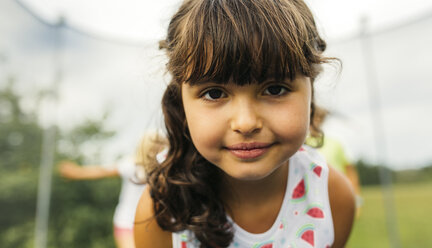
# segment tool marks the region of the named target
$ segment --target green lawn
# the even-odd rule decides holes
[[[430,213],[432,210],[432,182],[422,183],[399,184],[393,186],[394,198],[396,214],[396,221],[399,233],[400,247],[432,247],[432,217]],[[384,202],[383,203],[382,191],[380,187],[363,187],[362,194],[364,201],[360,217],[356,220],[347,248],[362,248],[368,247],[390,248],[390,243],[386,228]]]

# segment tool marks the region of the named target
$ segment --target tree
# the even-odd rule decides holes
[[[14,81],[12,77],[4,88],[0,88],[0,205],[0,247],[4,248],[27,247],[33,247],[35,211],[41,149],[43,129],[37,119],[37,109],[26,109],[22,107],[23,97],[14,88]],[[120,184],[119,179],[108,179],[96,182],[67,182],[54,173],[51,202],[48,242],[48,247],[114,247],[114,242],[112,236],[112,215],[117,201]],[[56,160],[71,158],[78,161],[90,158],[85,154],[78,148],[84,144],[88,146],[100,146],[116,133],[106,129],[104,124],[108,114],[101,118],[87,120],[68,131],[58,128],[58,141],[69,144],[67,149],[61,149],[56,152]],[[35,104],[40,101],[41,94],[35,93],[34,98]]]

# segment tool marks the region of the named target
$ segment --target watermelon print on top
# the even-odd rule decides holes
[[[297,153],[290,158],[289,176],[286,188],[284,200],[278,215],[272,227],[264,233],[254,234],[248,232],[233,222],[234,239],[229,248],[309,248],[313,247],[322,248],[330,247],[333,243],[334,239],[333,221],[332,221],[328,196],[328,168],[323,158],[312,148],[304,145]],[[172,234],[173,244],[173,248],[199,248],[199,243],[194,237],[193,232],[185,230],[180,232]],[[229,215],[228,220],[232,221]],[[313,192],[321,192],[318,194]]]
[[[324,218],[324,213],[321,206],[317,205],[311,205],[305,210],[305,214],[306,214],[312,217],[313,218]]]
[[[305,175],[297,185],[294,189],[292,195],[292,199],[294,202],[298,202],[306,199],[307,189],[308,191],[307,182],[307,176]]]
[[[273,248],[273,241],[269,241],[264,243],[254,245],[253,248]]]
[[[321,176],[322,167],[314,163],[310,163],[312,164],[310,165],[313,172],[319,177]]]

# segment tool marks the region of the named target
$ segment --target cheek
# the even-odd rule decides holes
[[[218,151],[223,145],[224,129],[225,126],[221,121],[222,118],[217,118],[216,113],[212,112],[211,115],[208,110],[203,109],[198,106],[193,104],[189,105],[187,101],[184,101],[185,113],[188,127],[191,137],[193,143],[196,148],[200,154],[204,157],[209,160],[214,160],[213,156],[215,156],[214,152]]]
[[[284,141],[288,143],[294,143],[299,144],[303,143],[309,128],[310,112],[308,104],[301,104],[293,108],[292,106],[288,107],[283,111],[276,115],[273,115],[273,122],[274,124],[272,128],[275,133]]]
[[[183,85],[182,92],[182,100],[188,129],[194,146],[203,157],[212,162],[216,162],[217,158],[217,154],[216,152],[223,144],[222,138],[223,136],[223,125],[221,116],[216,111],[212,111],[202,106],[204,105],[184,88],[188,88]]]
[[[220,155],[220,150],[223,145],[223,132],[221,129],[221,125],[213,125],[216,123],[213,121],[209,121],[212,119],[207,117],[196,117],[192,115],[187,119],[192,141],[194,145],[197,150],[205,159],[214,164],[218,164],[221,158]]]
[[[206,147],[213,146],[220,143],[220,130],[221,125],[216,125],[212,119],[207,116],[198,116],[194,114],[190,114],[192,115],[187,116],[188,127],[191,135],[192,140],[198,150],[198,146],[202,147]]]

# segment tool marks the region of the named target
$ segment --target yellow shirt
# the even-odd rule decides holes
[[[320,153],[324,156],[328,164],[339,171],[345,174],[346,174],[346,167],[350,164],[349,161],[346,156],[345,152],[341,143],[335,139],[324,136],[323,145],[322,147],[318,149]],[[316,144],[316,142],[313,137],[308,137],[306,141],[306,144],[312,145]]]

